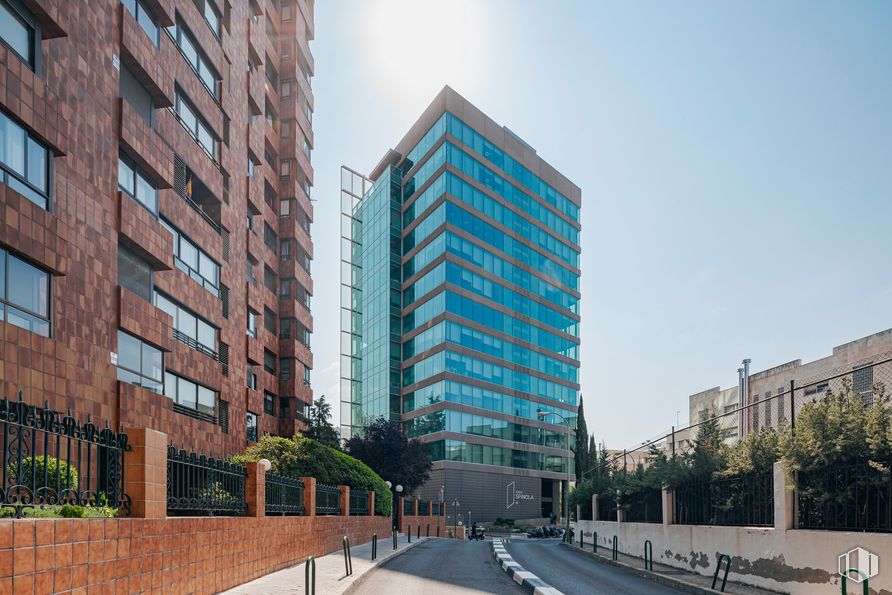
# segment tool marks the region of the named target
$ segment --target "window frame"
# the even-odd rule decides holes
[[[193,139],[212,160],[216,163],[220,140],[212,130],[203,115],[186,96],[183,91],[177,88],[175,92],[175,100],[174,104],[171,108],[176,118]],[[184,107],[195,121],[195,129],[190,128],[181,111]],[[211,140],[212,147],[207,147],[201,139],[200,131],[203,131]]]
[[[250,411],[246,411],[246,442],[257,442],[259,438],[259,420],[257,414]],[[253,430],[253,439],[252,436],[252,428]],[[251,423],[253,419],[253,424]]]
[[[116,377],[118,381],[124,382],[144,389],[157,394],[164,394],[165,378],[166,371],[164,365],[164,352],[160,349],[151,345],[139,337],[118,328],[117,345],[118,353],[117,369],[136,376],[145,381],[150,381],[158,384],[158,390],[154,390],[144,384],[136,384],[132,381],[121,379],[116,371]],[[122,365],[120,356],[121,348],[121,335],[129,337],[139,343],[139,356],[140,370],[134,370],[126,366]],[[151,377],[142,369],[144,358],[143,351],[147,348],[152,349],[160,354],[161,360],[161,369],[160,380]]]
[[[18,0],[0,0],[0,4],[6,7],[13,17],[23,25],[28,35],[28,49],[31,56],[23,56],[4,39],[0,37],[0,42],[11,52],[28,65],[29,69],[40,75],[41,50],[40,52],[42,38],[39,24],[31,12]]]
[[[221,99],[222,76],[217,71],[189,28],[180,19],[172,26],[165,29],[168,34],[174,42],[179,52],[190,66],[203,86],[218,104]],[[196,63],[192,62],[183,47],[181,42],[184,35],[194,51],[196,58]],[[211,74],[214,81],[214,89],[209,88],[201,73],[203,67]]]
[[[5,112],[0,111],[0,125],[7,127],[4,132],[5,137],[9,136],[9,125],[21,131],[24,138],[22,158],[23,164],[23,175],[16,171],[7,163],[4,146],[3,149],[4,159],[0,161],[0,183],[8,186],[31,202],[42,208],[46,211],[51,212],[51,200],[53,153],[47,145],[35,136],[25,127]],[[28,178],[30,157],[30,150],[32,143],[45,152],[45,180],[46,188],[45,192],[36,187]],[[43,200],[43,205],[35,199],[35,195]]]
[[[164,300],[171,304],[175,311],[173,323],[174,338],[193,349],[215,360],[219,360],[220,334],[221,329],[189,308],[184,306],[176,300],[165,293],[154,290],[152,304],[166,312],[158,303],[159,299]],[[195,335],[194,339],[185,331],[178,328],[181,311],[195,319]],[[200,339],[199,324],[203,324],[214,331],[214,346],[209,346]],[[183,337],[177,337],[178,332]]]
[[[223,23],[222,20],[222,16],[217,10],[216,6],[209,0],[204,0],[204,5],[202,8],[202,17],[209,27],[217,40],[221,41]],[[209,7],[214,16],[217,24],[217,28],[216,30],[208,18],[207,13]]]
[[[157,218],[159,215],[159,209],[158,190],[147,177],[142,174],[140,170],[131,159],[119,149],[118,180],[118,189],[133,199]],[[138,198],[137,194],[138,182],[140,179],[154,191],[154,209]],[[121,166],[122,162],[129,169],[133,179],[132,181],[134,190],[132,193],[121,185],[120,181],[121,177]]]
[[[173,235],[175,266],[188,275],[192,280],[199,284],[215,297],[219,299],[220,295],[220,287],[221,265],[211,258],[209,254],[162,217],[158,219],[164,227]],[[200,273],[200,264],[202,255],[216,267],[216,281],[212,281]],[[181,257],[182,245],[183,242],[196,251],[196,265],[199,269],[194,268]],[[202,280],[196,279],[196,275]]]
[[[165,378],[163,395],[172,400],[175,406],[175,410],[182,412],[187,409],[186,414],[191,416],[210,421],[216,421],[219,408],[220,395],[220,391],[216,390],[197,381],[172,371],[165,369],[164,374]],[[195,393],[195,408],[180,401],[180,397],[179,390],[180,380],[195,385],[196,388]],[[208,413],[199,409],[199,397],[200,389],[203,389],[213,394],[214,404],[212,413]],[[167,394],[168,381],[168,377],[175,379],[176,393],[175,398]]]
[[[153,12],[145,7],[141,0],[122,0],[122,4],[128,9],[142,31],[143,31],[156,47],[160,47],[160,28],[157,23],[157,19]],[[143,23],[140,19],[140,13],[144,13],[145,18],[153,25],[155,30],[154,37],[147,31]]]
[[[2,259],[2,287],[0,287],[0,321],[32,333],[49,338],[53,337],[52,331],[53,297],[52,286],[53,276],[52,272],[39,266],[7,249],[0,247],[0,259]],[[47,280],[46,301],[46,316],[10,301],[9,295],[10,279],[10,257],[46,275]],[[10,309],[45,322],[47,327],[47,334],[30,329],[9,321],[9,313]]]
[[[263,404],[264,414],[269,415],[275,416],[275,407],[276,395],[267,391],[264,391],[264,397]]]

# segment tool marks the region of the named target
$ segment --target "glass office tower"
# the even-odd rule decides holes
[[[431,480],[420,490],[419,498],[446,501],[448,514],[479,520],[539,518],[560,510],[560,489],[573,465],[566,448],[574,427],[578,394],[580,189],[537,156],[537,152],[506,128],[498,125],[447,86],[395,149],[391,149],[367,179],[349,168],[342,168],[342,433],[347,438],[377,416],[402,420],[407,433],[426,442],[435,464]]]

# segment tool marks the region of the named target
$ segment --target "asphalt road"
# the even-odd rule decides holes
[[[656,583],[594,560],[586,554],[559,545],[558,540],[514,540],[505,545],[507,552],[526,570],[531,572],[550,585],[568,595],[586,594],[635,595],[677,595],[681,591]]]
[[[502,571],[493,558],[491,542],[476,542],[442,539],[426,541],[385,563],[368,574],[359,584],[349,589],[347,593],[358,595],[379,595],[385,593],[389,595],[463,595],[489,593],[512,595],[526,593]]]

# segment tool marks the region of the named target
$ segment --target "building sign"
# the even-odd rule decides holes
[[[534,500],[534,496],[516,487],[516,482],[513,481],[506,485],[506,509],[510,508],[518,502],[526,500],[530,501]]]

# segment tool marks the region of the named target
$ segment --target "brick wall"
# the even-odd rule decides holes
[[[338,550],[345,534],[355,544],[367,542],[376,531],[379,537],[390,535],[390,518],[331,516],[327,517],[230,517],[143,519],[29,519],[0,521],[0,592],[19,595],[55,593],[142,593],[152,591],[171,593],[214,593],[304,561],[308,555],[318,556]]]

